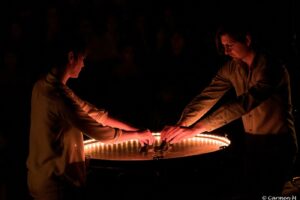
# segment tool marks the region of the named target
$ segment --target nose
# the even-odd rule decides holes
[[[81,68],[85,67],[85,63],[86,62],[82,61],[81,66]]]

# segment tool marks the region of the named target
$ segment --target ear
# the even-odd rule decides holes
[[[68,63],[73,64],[74,62],[74,55],[73,51],[70,51],[68,54]]]
[[[246,37],[246,44],[249,48],[250,47],[252,42],[252,38],[251,35],[247,34]]]

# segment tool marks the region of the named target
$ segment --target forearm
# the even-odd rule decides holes
[[[129,131],[123,130],[121,135],[117,138],[117,142],[127,141],[130,140],[135,139],[139,139],[139,134],[135,131]]]
[[[104,109],[100,108],[98,108],[88,102],[83,100],[76,95],[71,89],[66,86],[62,86],[61,90],[63,99],[68,100],[66,101],[71,101],[72,104],[76,104],[78,106],[76,107],[78,110],[82,110],[84,112],[99,123],[104,125],[104,123],[106,120],[108,114]]]
[[[105,125],[108,126],[118,128],[123,130],[132,131],[136,131],[139,129],[135,127],[133,127],[133,126],[129,124],[116,119],[109,116],[108,116],[105,122]]]
[[[177,124],[181,126],[191,126],[204,116],[221,98],[232,86],[230,82],[225,78],[222,76],[226,76],[219,73],[212,81],[208,87],[207,87],[190,102],[184,109],[180,118],[180,119]]]

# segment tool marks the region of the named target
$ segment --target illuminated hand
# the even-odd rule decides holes
[[[195,135],[202,132],[200,129],[189,127],[185,127],[176,125],[174,126],[166,126],[161,132],[161,137],[162,141],[165,141],[169,143],[175,143],[187,138],[193,137]]]
[[[137,131],[138,135],[138,139],[139,141],[142,146],[147,145],[151,145],[153,144],[155,140],[154,136],[153,136],[151,131],[148,129],[144,130],[141,130]]]

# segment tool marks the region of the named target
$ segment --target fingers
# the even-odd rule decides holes
[[[171,144],[176,143],[184,139],[191,137],[192,130],[188,128],[180,127],[176,132],[172,132],[174,133],[168,138],[168,142]]]
[[[151,139],[140,139],[139,142],[140,143],[142,147],[146,145],[150,145],[149,146],[153,145],[154,141]]]
[[[139,141],[142,147],[145,145],[152,145],[155,141],[155,140],[154,136],[153,136],[151,131],[148,129],[146,130],[141,133]]]
[[[172,133],[172,134],[165,140],[171,144],[178,142],[178,138],[179,138],[183,131],[181,129],[177,130],[177,131]]]
[[[167,133],[166,133],[162,139],[168,142],[170,142],[179,134],[181,134],[182,130],[179,126],[175,126],[177,127],[173,127],[169,129]]]
[[[174,143],[178,142],[190,136],[189,135],[190,130],[187,128],[182,127],[178,126],[165,126],[163,130],[161,132],[161,140],[167,142],[171,144]],[[149,129],[148,129],[141,131],[139,137],[139,141],[142,147],[146,145],[153,145],[153,144],[155,141],[155,137],[154,137]]]
[[[161,138],[164,138],[165,136],[174,126],[165,126],[161,132],[160,135],[161,133]]]
[[[153,145],[154,141],[155,140],[153,136],[152,136],[150,137],[146,140],[147,145],[148,144],[149,145]]]
[[[161,133],[166,132],[167,132],[173,127],[171,126],[165,126],[161,132]]]
[[[161,133],[161,139],[164,140],[169,141],[171,138],[180,128],[179,126],[168,126],[164,128]]]
[[[184,139],[188,138],[189,137],[186,133],[185,131],[182,131],[179,133],[171,139],[170,139],[169,143],[171,144],[179,142],[183,140]]]

